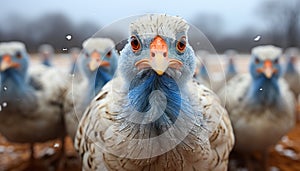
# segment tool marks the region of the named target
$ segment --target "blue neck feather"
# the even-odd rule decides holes
[[[106,70],[102,68],[98,68],[94,76],[92,76],[88,77],[89,81],[89,85],[88,92],[89,90],[87,97],[87,102],[89,103],[94,97],[103,87],[106,83],[112,79],[112,76],[109,74],[108,74]]]
[[[49,66],[53,66],[52,65],[49,59],[45,59],[42,63],[43,65],[51,67]]]
[[[208,73],[204,65],[203,64],[200,68],[200,75],[203,77],[209,77],[208,74]]]
[[[250,87],[250,91],[248,92],[248,96],[246,96],[253,100],[251,100],[251,103],[255,105],[268,106],[274,106],[278,105],[280,94],[280,90],[278,84],[278,78],[274,77],[273,77],[270,79],[266,78],[264,75],[260,75],[258,78],[254,78],[252,83]]]
[[[229,63],[227,70],[227,74],[236,74],[237,73],[234,65],[235,64]]]
[[[296,70],[293,63],[290,61],[288,61],[286,68],[286,72],[289,73],[296,73]]]
[[[183,99],[182,95],[178,86],[174,79],[169,76],[165,74],[159,77],[153,70],[149,70],[138,74],[136,78],[132,80],[130,86],[128,95],[129,103],[129,107],[130,107],[139,112],[145,113],[150,110],[151,106],[149,102],[150,95],[153,91],[158,90],[164,94],[166,98],[167,103],[166,108],[163,115],[158,118],[157,120],[150,124],[151,130],[155,130],[156,133],[160,134],[163,127],[174,124],[174,123],[179,115],[180,111],[181,111],[188,115],[193,113],[190,105],[187,101]],[[157,102],[158,104],[161,102]]]
[[[8,69],[7,71],[1,73],[1,82],[0,99],[0,103],[7,102],[8,106],[4,109],[6,110],[14,112],[16,111],[24,113],[31,113],[31,111],[35,110],[37,105],[37,101],[34,92],[33,88],[26,81],[26,72],[22,73],[20,73],[17,71],[12,69]],[[15,105],[10,105],[11,103]]]

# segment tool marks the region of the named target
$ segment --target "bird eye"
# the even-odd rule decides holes
[[[258,64],[260,63],[260,61],[256,56],[255,61],[255,63]]]
[[[16,55],[16,57],[20,59],[21,57],[22,59],[22,55],[21,52],[17,52]]]
[[[89,56],[88,52],[85,52],[85,57],[88,58]]]
[[[176,46],[176,48],[178,52],[183,53],[184,52],[186,48],[186,42],[187,44],[186,39],[186,38],[187,37],[183,36],[177,41]]]
[[[110,50],[106,55],[107,57],[111,57],[112,52]]]
[[[279,63],[279,59],[277,57],[274,61],[275,64],[278,64]]]
[[[141,46],[139,41],[137,37],[136,36],[132,36],[131,38],[131,42],[129,43],[131,43],[131,47],[134,53],[135,52],[136,52],[140,50]]]

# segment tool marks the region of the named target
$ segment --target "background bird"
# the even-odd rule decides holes
[[[0,45],[0,76],[1,80],[0,99],[0,103],[2,107],[0,113],[0,133],[12,142],[23,143],[31,143],[31,159],[34,158],[33,144],[37,142],[43,142],[61,137],[62,143],[62,150],[64,150],[64,141],[65,133],[63,109],[63,96],[65,92],[67,83],[67,79],[64,79],[63,74],[53,68],[43,66],[29,67],[29,55],[28,55],[24,44],[20,42],[2,42]]]
[[[209,76],[207,70],[207,66],[205,60],[205,59],[208,55],[210,53],[204,50],[200,50],[196,52],[196,56],[195,60],[196,66],[194,74],[194,76],[192,76],[202,84],[209,88],[210,85],[210,81]]]
[[[300,93],[300,75],[298,70],[297,72],[296,65],[297,61],[297,57],[299,57],[299,49],[294,47],[290,47],[292,48],[288,48],[285,52],[286,65],[285,66],[284,77],[288,83],[290,87],[290,88],[297,99]]]
[[[194,82],[192,78],[195,70],[195,55],[192,48],[188,42],[187,32],[189,26],[182,18],[156,14],[143,16],[131,23],[129,43],[125,46],[121,53],[118,69],[118,76],[108,83],[94,99],[86,110],[78,128],[75,145],[82,157],[83,163],[83,170],[226,170],[229,153],[233,145],[234,140],[229,117],[214,93],[199,83]]]
[[[81,72],[74,75],[73,79],[70,83],[70,87],[68,91],[65,103],[66,122],[68,133],[73,139],[78,128],[77,127],[80,119],[85,109],[90,102],[94,97],[102,88],[113,77],[117,67],[118,54],[115,49],[115,44],[111,39],[107,38],[90,38],[83,42],[83,49],[81,54],[76,62]],[[82,77],[83,77],[80,82],[76,81],[77,77]]]
[[[49,44],[44,44],[40,45],[40,46],[38,50],[39,52],[39,56],[41,57],[41,61],[43,65],[48,66],[52,66],[52,60],[54,53],[54,48]]]
[[[237,53],[236,51],[232,49],[229,49],[225,51],[224,54],[227,59],[226,62],[227,60],[227,65],[226,72],[225,77],[226,75],[226,81],[228,81],[232,78],[237,74],[236,68],[234,62],[234,57],[235,57]]]
[[[239,74],[230,80],[227,85],[220,90],[219,94],[227,109],[234,129],[236,140],[235,151],[246,155],[256,152],[263,152],[265,155],[269,146],[273,145],[294,126],[295,122],[294,117],[294,99],[287,84],[281,77],[282,70],[279,61],[281,55],[281,49],[270,45],[266,45],[264,46],[259,46],[252,49],[250,66],[248,74]]]
[[[77,47],[74,47],[70,49],[70,53],[71,65],[69,73],[72,74],[76,74],[76,75],[80,73],[78,65],[77,66],[78,61],[77,61],[80,54],[81,49]]]

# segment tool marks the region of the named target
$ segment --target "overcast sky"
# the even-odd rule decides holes
[[[166,13],[172,15],[180,15],[188,21],[192,21],[197,13],[204,13],[220,15],[224,22],[223,32],[228,33],[235,33],[249,26],[256,27],[262,27],[262,23],[259,17],[255,13],[257,8],[264,0],[203,0],[153,0],[149,1],[141,0],[108,0],[104,1],[98,0],[82,0],[74,2],[74,0],[1,0],[0,9],[0,27],[5,25],[5,21],[9,15],[18,14],[23,16],[29,19],[36,18],[45,14],[56,12],[63,13],[75,22],[80,22],[84,20],[88,20],[103,26],[111,23],[125,17],[135,15],[146,13]]]

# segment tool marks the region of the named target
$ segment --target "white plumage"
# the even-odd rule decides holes
[[[261,46],[253,48],[249,74],[239,74],[231,79],[218,93],[222,101],[223,101],[228,112],[233,125],[236,139],[235,150],[242,153],[250,154],[255,151],[266,152],[267,148],[275,143],[295,125],[294,111],[294,98],[285,80],[280,77],[281,66],[279,64],[279,58],[281,55],[281,48],[269,45],[267,46]],[[268,75],[271,71],[272,76]]]
[[[190,170],[227,170],[228,156],[234,142],[232,130],[229,118],[226,112],[219,102],[218,98],[213,92],[202,85],[192,80],[192,76],[194,72],[194,52],[190,46],[186,43],[186,50],[176,54],[175,38],[186,35],[188,26],[185,21],[177,17],[156,14],[158,15],[148,15],[140,18],[135,22],[131,24],[131,35],[138,37],[140,42],[136,39],[129,39],[130,43],[126,45],[121,54],[118,69],[118,76],[104,86],[86,110],[80,122],[75,140],[75,147],[81,155],[83,163],[83,170]],[[159,76],[155,73],[153,68],[139,69],[135,64],[150,57],[149,46],[149,40],[158,40],[158,46],[167,42],[169,56],[165,53],[164,58],[176,61],[174,58],[184,61],[183,65],[180,69],[168,68],[163,75]],[[149,77],[156,78],[156,82],[150,81],[147,85],[152,85],[170,98],[169,103],[177,103],[180,98],[183,106],[176,118],[176,108],[181,108],[179,104],[163,109],[164,99],[156,90],[152,90],[148,100],[143,98],[151,88],[139,89],[146,85],[139,82],[148,81]],[[134,104],[148,102],[152,105],[148,111],[140,113],[134,108]],[[143,42],[143,49],[135,52],[130,48],[140,47]],[[180,88],[181,98],[176,93],[176,85]],[[131,98],[142,98],[133,103],[131,103]],[[164,109],[161,120],[156,118]],[[170,120],[175,116],[177,121],[173,124]],[[168,96],[168,90],[175,94]],[[181,131],[189,130],[183,136]],[[159,58],[153,51],[152,56]],[[186,42],[179,45],[181,49]],[[130,96],[131,92],[137,94]],[[141,108],[145,108],[142,103]],[[176,84],[172,80],[176,80]]]

